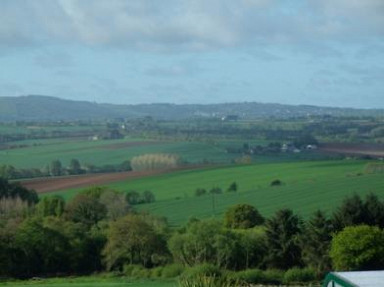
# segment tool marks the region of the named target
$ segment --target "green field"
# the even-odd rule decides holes
[[[287,207],[292,209],[304,217],[308,216],[318,208],[328,212],[332,211],[346,196],[357,193],[363,196],[371,192],[373,192],[384,198],[384,174],[364,174],[363,170],[367,162],[354,160],[339,161],[318,161],[275,163],[262,163],[250,165],[227,166],[220,168],[211,168],[196,170],[182,171],[138,179],[112,183],[109,187],[126,192],[132,190],[140,191],[151,190],[156,195],[156,203],[137,205],[138,209],[167,217],[172,225],[179,225],[184,223],[191,217],[205,218],[213,216],[221,217],[228,207],[237,203],[248,203],[257,207],[264,216],[270,216],[276,209]],[[223,189],[223,194],[213,195],[207,194],[200,197],[194,195],[195,188],[203,188],[210,189],[214,187],[219,187]],[[235,193],[228,193],[224,190],[235,180],[240,189]],[[56,192],[68,199],[79,191],[75,190]],[[284,183],[277,187],[270,187],[271,180],[280,179]]]
[[[111,278],[87,277],[80,277],[72,278],[63,278],[41,279],[37,280],[17,281],[0,282],[0,286],[34,287],[101,287],[147,287],[145,286],[154,287],[174,287],[179,286],[175,280],[138,280],[126,278],[121,278],[117,277]]]
[[[71,159],[76,158],[83,164],[92,164],[98,166],[110,164],[119,164],[126,160],[130,160],[134,156],[149,153],[172,153],[180,155],[182,159],[191,162],[201,162],[205,160],[216,162],[227,162],[239,155],[227,154],[224,146],[218,146],[212,143],[180,141],[181,142],[173,142],[145,140],[146,144],[142,144],[143,139],[102,140],[94,141],[86,139],[51,139],[24,141],[19,143],[30,145],[22,148],[0,150],[0,162],[3,164],[9,164],[19,168],[42,168],[48,164],[53,160],[58,159],[62,162],[64,166],[68,165]]]
[[[269,141],[261,140],[246,141],[242,140],[192,141],[159,141],[136,138],[130,138],[115,140],[93,140],[82,138],[61,138],[54,139],[28,140],[8,143],[8,145],[23,145],[25,146],[9,149],[0,149],[0,163],[11,165],[17,168],[35,168],[42,169],[57,159],[61,161],[64,167],[68,166],[71,160],[75,158],[79,160],[82,165],[91,164],[96,166],[111,165],[117,165],[135,156],[150,153],[170,153],[179,155],[183,161],[190,163],[200,163],[204,162],[223,163],[229,163],[237,158],[241,157],[242,153],[227,153],[227,148],[232,147],[241,148],[244,142],[253,145],[266,145]],[[263,162],[303,160],[324,158],[326,155],[314,152],[305,152],[298,154],[292,154],[288,153],[265,155],[258,155],[253,157],[259,162]]]

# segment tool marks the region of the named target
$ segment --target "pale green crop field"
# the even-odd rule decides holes
[[[12,165],[18,168],[42,168],[54,160],[58,159],[62,162],[63,166],[67,166],[72,159],[76,158],[83,164],[92,164],[98,166],[110,164],[120,164],[124,161],[129,160],[135,156],[150,153],[167,153],[178,154],[184,160],[193,163],[200,162],[207,160],[214,162],[228,162],[239,155],[229,154],[226,153],[225,147],[209,143],[201,142],[175,141],[177,142],[158,141],[138,139],[102,140],[94,141],[87,139],[69,139],[51,139],[24,141],[18,143],[22,144],[28,144],[29,146],[20,148],[0,150],[0,163]]]
[[[368,193],[372,192],[384,199],[384,174],[364,174],[365,161],[349,160],[339,160],[337,161],[319,161],[272,163],[262,163],[250,165],[231,165],[223,167],[215,167],[196,170],[188,170],[137,179],[115,182],[107,185],[111,188],[125,192],[133,190],[141,192],[145,190],[150,190],[156,195],[156,202],[150,204],[136,205],[137,210],[144,210],[159,215],[167,217],[172,225],[180,225],[184,223],[191,217],[205,218],[213,216],[221,217],[227,208],[237,203],[248,203],[256,206],[264,216],[269,216],[281,208],[290,208],[303,217],[307,217],[319,208],[330,213],[347,196],[357,193],[364,197]],[[211,189],[213,187],[220,187],[224,193],[215,195],[208,194],[198,197],[193,194],[197,188]],[[80,189],[54,192],[68,199],[74,196]],[[229,193],[225,191],[234,180],[238,185],[238,191],[234,193]],[[269,186],[272,180],[280,179],[283,185],[275,187]]]

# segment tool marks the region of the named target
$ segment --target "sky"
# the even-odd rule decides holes
[[[376,0],[148,0],[0,0],[0,96],[43,95],[102,103],[129,104],[150,103],[201,104],[232,102],[254,102],[368,108],[384,108],[384,0]]]

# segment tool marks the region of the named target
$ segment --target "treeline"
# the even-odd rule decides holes
[[[51,161],[52,162],[41,169],[36,168],[24,169],[18,169],[11,165],[0,165],[0,177],[10,179],[30,178],[54,176],[77,175],[88,173],[116,172],[129,171],[133,170],[136,171],[147,171],[163,169],[170,169],[179,167],[181,163],[181,158],[175,154],[163,154],[146,154],[138,156],[132,158],[131,161],[127,160],[121,163],[122,164],[97,166],[92,164],[81,164],[78,159],[71,159],[71,160],[68,166],[64,166],[60,160],[56,159]]]
[[[0,276],[22,278],[45,275],[82,274],[103,271],[112,271],[131,276],[152,277],[166,277],[181,276],[181,281],[199,278],[223,278],[246,284],[269,283],[273,284],[315,281],[323,277],[324,273],[330,270],[368,270],[384,268],[384,230],[384,202],[372,193],[363,199],[356,195],[345,199],[330,217],[318,210],[306,221],[289,209],[278,210],[269,218],[264,218],[253,205],[239,204],[228,209],[222,221],[213,219],[201,220],[191,218],[185,226],[175,229],[169,228],[166,219],[147,214],[136,213],[132,207],[132,195],[100,187],[96,187],[84,190],[67,202],[58,196],[46,196],[38,201],[35,193],[2,179],[0,193],[1,202],[8,202],[7,208],[0,208]],[[17,201],[25,204],[10,204]]]
[[[178,155],[174,154],[165,154],[160,153],[156,154],[146,154],[138,156],[133,157],[130,163],[133,171],[144,171],[164,169],[169,169],[178,167],[181,161],[181,159]]]
[[[125,161],[120,164],[112,165],[108,165],[98,166],[90,164],[81,164],[78,159],[71,159],[71,160],[68,166],[64,166],[60,160],[57,159],[52,161],[44,167],[40,169],[38,168],[17,168],[12,165],[4,164],[6,165],[0,165],[0,177],[8,179],[34,178],[41,177],[57,176],[70,175],[78,175],[88,173],[117,172],[128,171],[132,170],[131,166],[130,161]]]

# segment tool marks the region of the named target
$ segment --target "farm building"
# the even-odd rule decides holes
[[[384,287],[384,271],[355,271],[353,272],[332,272],[327,275],[323,284],[323,287]]]

